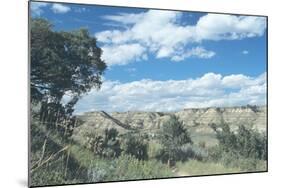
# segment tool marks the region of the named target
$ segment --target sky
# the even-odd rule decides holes
[[[102,58],[108,67],[103,76],[103,83],[100,90],[93,89],[88,93],[82,96],[76,105],[75,113],[104,110],[109,112],[118,111],[122,112],[127,111],[178,111],[185,108],[224,107],[249,105],[266,105],[266,68],[267,64],[266,50],[267,46],[266,33],[266,17],[175,11],[87,5],[31,2],[30,9],[32,18],[40,17],[46,19],[53,23],[55,31],[70,31],[87,27],[92,37],[97,38],[97,44],[103,51]]]

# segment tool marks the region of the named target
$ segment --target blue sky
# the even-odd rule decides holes
[[[142,9],[84,5],[43,3],[31,2],[31,17],[40,17],[50,20],[54,25],[55,30],[71,31],[83,27],[88,29],[93,37],[97,38],[98,44],[103,50],[102,57],[108,66],[104,76],[104,83],[100,91],[93,90],[79,101],[76,107],[76,113],[95,110],[118,111],[176,111],[184,108],[218,106],[237,106],[249,104],[265,105],[266,94],[266,19],[262,17],[229,15]]]

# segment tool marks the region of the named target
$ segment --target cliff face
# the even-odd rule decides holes
[[[267,120],[266,113],[267,110],[265,106],[247,106],[243,107],[212,108],[185,109],[181,111],[168,113],[160,112],[119,112],[107,113],[102,111],[100,112],[88,112],[78,117],[85,122],[75,130],[75,134],[81,135],[82,132],[99,131],[109,128],[116,128],[120,132],[132,130],[141,130],[151,132],[158,131],[165,121],[167,121],[172,114],[176,115],[192,133],[196,141],[196,137],[203,137],[207,135],[214,135],[213,130],[208,125],[211,123],[220,123],[222,120],[230,125],[231,129],[235,130],[241,124],[252,127],[260,131],[266,131],[266,124]]]
[[[240,125],[244,125],[248,127],[252,127],[260,131],[266,131],[266,124],[267,120],[266,113],[267,115],[267,110],[265,106],[257,107],[247,106],[249,107],[240,107],[218,108],[214,108],[192,109],[186,109],[183,111],[177,112],[175,113],[186,125],[204,127],[208,126],[208,124],[213,123],[219,123],[223,121],[230,125],[231,129],[236,129]]]

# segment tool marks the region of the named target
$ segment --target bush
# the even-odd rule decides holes
[[[189,161],[182,163],[184,162],[177,162],[176,166],[178,171],[177,173],[179,176],[183,176],[202,175],[220,174],[233,173],[238,173],[242,170],[236,167],[229,167],[224,165],[220,163],[216,163],[209,161],[204,162],[196,160],[189,160]]]
[[[60,153],[55,157],[40,166],[35,166],[33,162],[31,165],[33,166],[31,174],[31,185],[34,186],[45,185],[66,184],[81,182],[85,181],[87,177],[86,176],[86,168],[80,165],[79,161],[77,161],[69,152],[69,156],[67,151],[63,151],[65,152]],[[48,154],[42,161],[44,162],[45,161],[50,158]],[[34,155],[34,153],[31,154]]]
[[[86,142],[85,144],[86,148],[90,149],[94,154],[98,155],[102,155],[103,151],[103,137],[100,135],[93,133],[87,133],[85,136]]]
[[[151,160],[147,161],[139,160],[134,157],[130,155],[121,155],[115,162],[115,170],[110,179],[111,180],[122,180],[139,179],[143,179],[160,178],[167,177],[171,176],[171,173],[168,167],[169,166],[164,165],[160,163],[155,160]]]
[[[62,150],[68,146],[69,146],[69,143],[65,143],[63,139],[59,135],[54,132],[47,131],[44,125],[35,119],[33,119],[31,123],[31,162],[31,186],[44,185],[63,184],[68,183],[72,183],[78,181],[83,180],[83,176],[86,168],[81,167],[76,159],[75,159],[70,155],[68,155],[68,149]],[[78,176],[79,173],[82,176]]]
[[[131,155],[140,160],[147,160],[148,158],[148,143],[144,140],[143,140],[141,136],[136,134],[135,135],[131,134],[127,134],[129,135],[124,136],[122,140],[121,147],[123,153],[129,155]]]
[[[260,133],[254,129],[248,128],[242,125],[238,127],[237,134],[233,131],[231,131],[229,125],[223,123],[219,125],[212,124],[211,126],[216,133],[216,136],[219,142],[219,148],[220,152],[232,153],[230,154],[235,155],[236,155],[240,156],[244,158],[252,158],[262,160],[267,160],[267,150],[266,145],[267,143],[265,134]]]
[[[50,168],[46,169],[40,169],[36,172],[31,174],[31,186],[48,185],[64,184],[67,182],[64,176],[64,173],[60,171],[57,171],[53,169],[49,169]]]
[[[163,150],[163,146],[159,143],[154,141],[150,141],[152,142],[149,142],[148,151],[148,158],[150,159],[154,159],[159,158],[160,154],[161,156],[161,151]]]
[[[190,137],[189,133],[184,127],[183,122],[179,121],[178,117],[174,115],[172,115],[168,121],[163,124],[162,129],[160,135],[160,140],[163,147],[161,154],[162,161],[167,162],[169,166],[173,166],[177,160],[182,160],[183,156],[183,152],[182,147],[187,144],[192,144],[192,141]],[[186,158],[189,154],[187,153]]]
[[[121,153],[120,143],[118,139],[118,134],[119,134],[117,130],[113,128],[111,129],[106,129],[105,132],[104,140],[103,145],[104,150],[103,152],[103,156],[111,158],[118,157]]]
[[[243,126],[239,126],[238,132],[237,135],[237,149],[240,155],[246,158],[253,158],[258,159],[267,160],[267,151],[266,144],[267,146],[266,135],[264,134],[262,134],[255,130],[251,129],[247,129],[247,128]]]
[[[118,137],[118,131],[115,129],[106,129],[103,135],[92,132],[90,133],[86,133],[85,138],[86,136],[86,140],[87,140],[85,144],[86,148],[90,149],[95,155],[101,156],[105,157],[110,158],[118,157],[121,153],[120,143]]]
[[[92,163],[89,168],[88,173],[88,182],[96,182],[113,181],[122,180],[143,179],[162,178],[171,176],[172,174],[167,166],[162,164],[155,160],[151,160],[147,161],[139,160],[131,155],[122,155],[118,158],[113,160],[103,159],[99,158],[92,161]]]
[[[182,162],[183,161],[185,161],[189,159],[193,159],[200,160],[200,161],[206,158],[207,158],[208,154],[207,150],[206,150],[203,148],[199,147],[195,145],[190,144],[186,144],[181,147],[181,154],[180,154]]]
[[[239,126],[237,132],[231,131],[228,125],[224,123],[220,125],[210,125],[215,130],[217,138],[219,142],[219,145],[209,149],[209,160],[220,162],[227,166],[232,167],[237,167],[244,171],[262,171],[266,170],[267,151],[266,144],[267,143],[266,139],[266,135],[255,130],[250,128],[246,128],[244,125]]]

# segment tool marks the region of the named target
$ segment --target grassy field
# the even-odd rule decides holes
[[[195,160],[191,160],[187,162],[178,162],[176,165],[176,175],[179,176],[186,176],[203,175],[218,174],[237,173],[242,172],[244,171],[238,168],[227,167],[222,164],[218,163],[210,162],[204,162]]]

